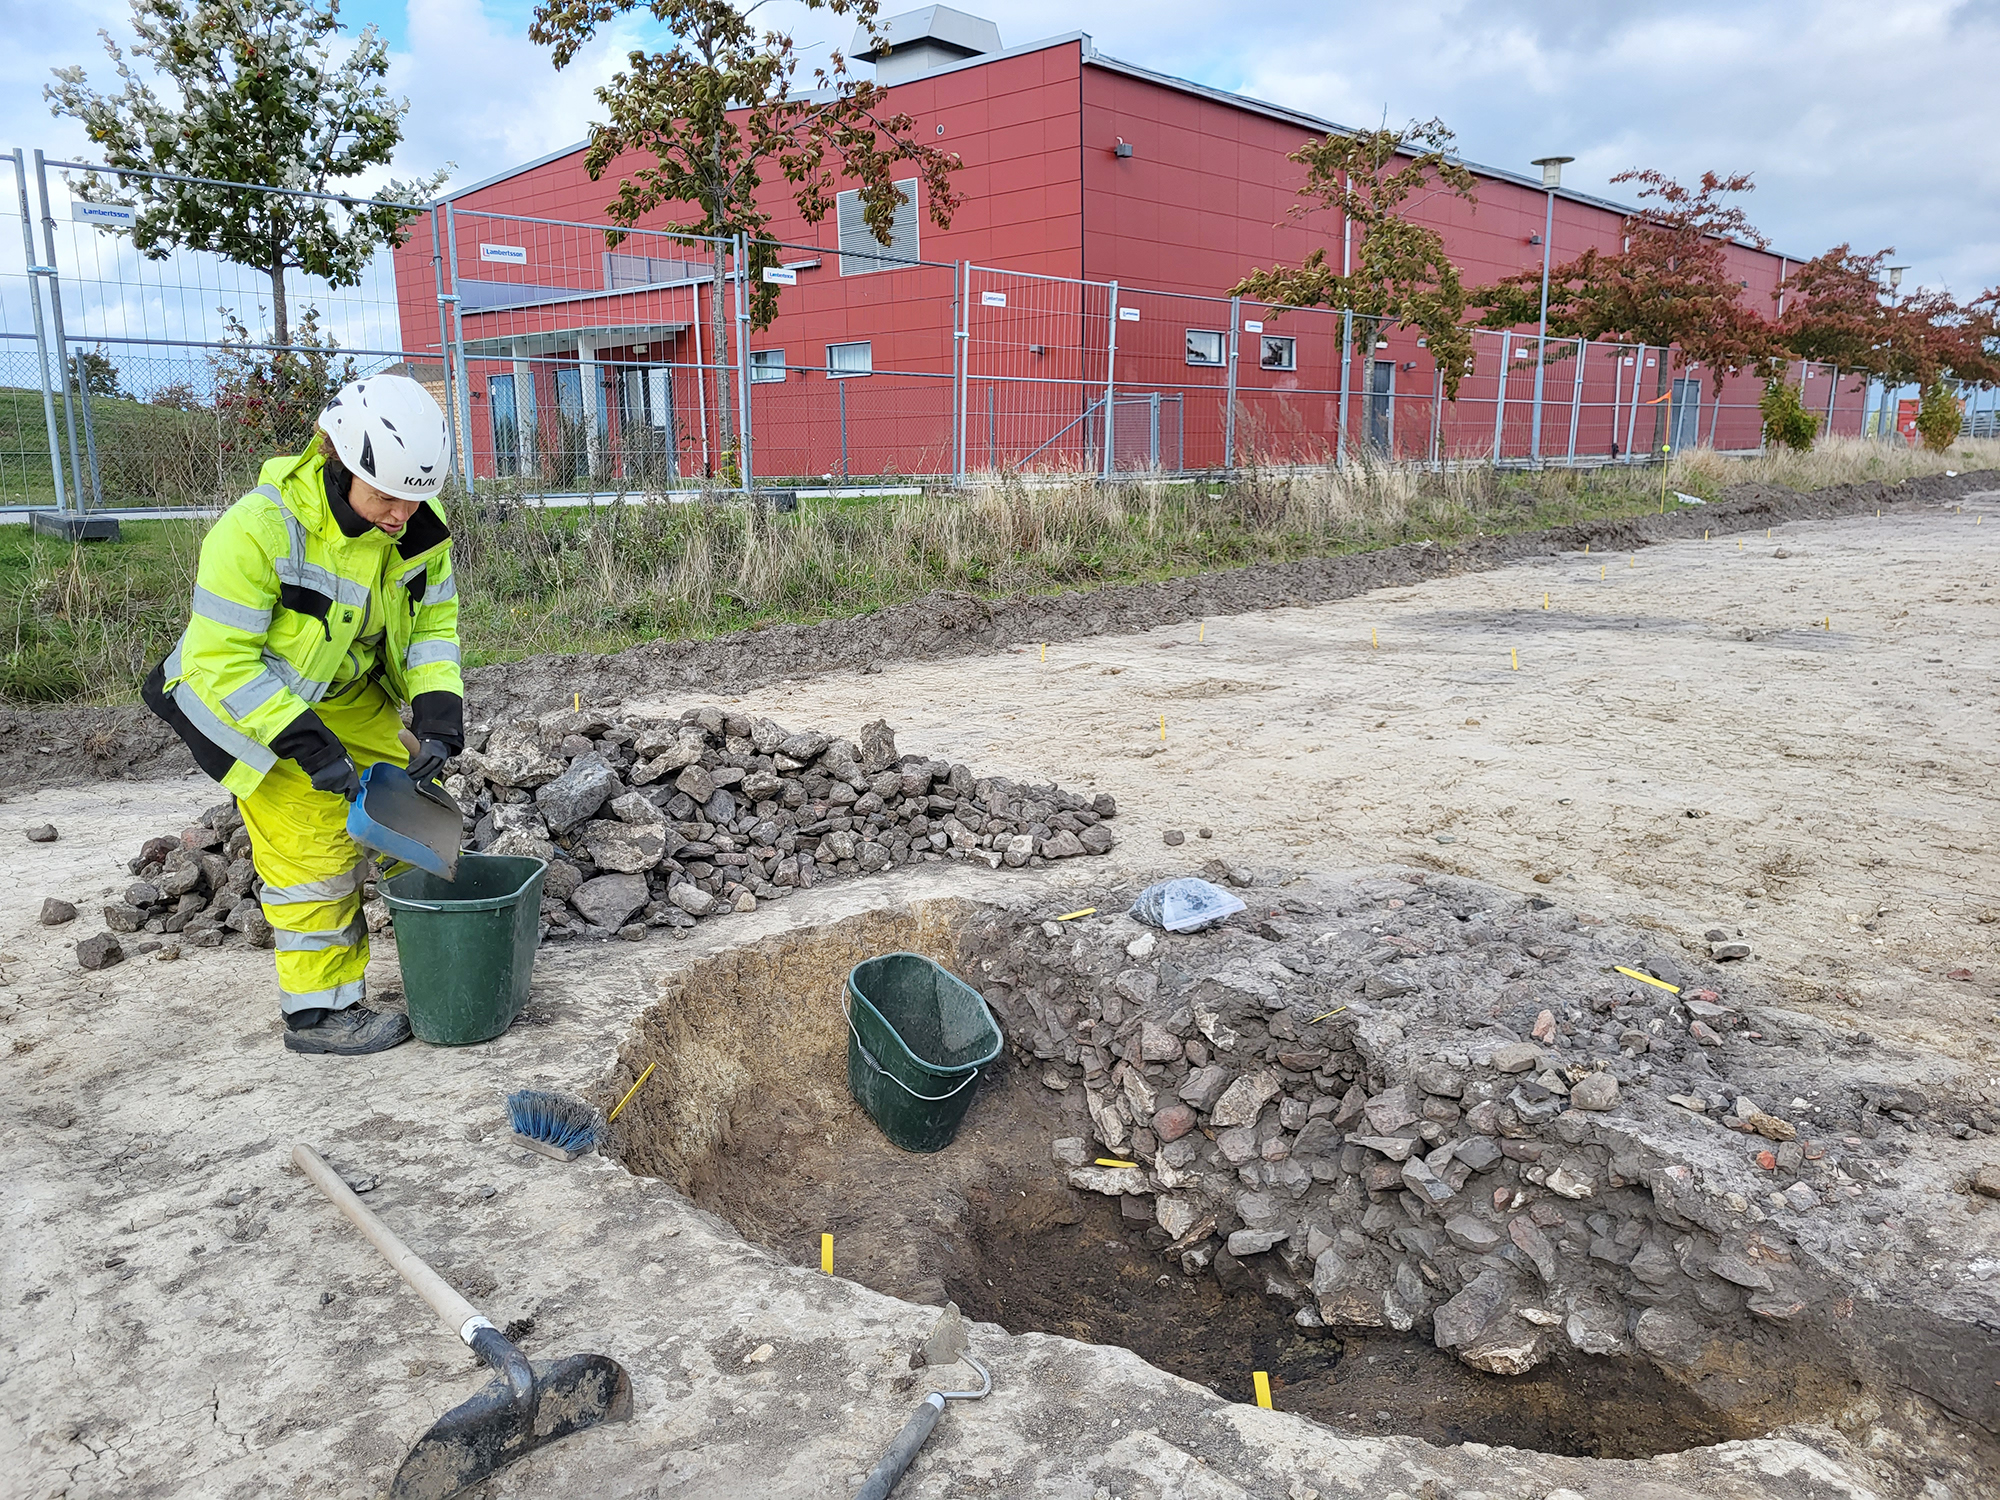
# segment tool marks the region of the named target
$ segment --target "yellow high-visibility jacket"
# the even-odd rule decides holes
[[[252,792],[279,756],[272,743],[338,684],[346,692],[373,640],[374,674],[398,705],[432,692],[463,699],[449,530],[439,501],[428,500],[394,539],[375,529],[352,539],[340,529],[327,496],[318,439],[302,455],[265,462],[256,488],[230,507],[203,541],[189,623],[180,641],[147,684],[146,698],[186,739],[203,769],[239,798]]]

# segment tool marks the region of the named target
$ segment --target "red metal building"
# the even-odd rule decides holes
[[[1203,468],[1245,458],[1323,456],[1336,441],[1345,404],[1350,441],[1407,456],[1527,455],[1534,345],[1517,334],[1487,336],[1456,403],[1442,401],[1428,354],[1406,330],[1354,355],[1343,403],[1338,317],[1230,304],[1226,290],[1252,267],[1298,262],[1319,245],[1338,258],[1343,225],[1331,215],[1302,224],[1290,214],[1303,173],[1287,154],[1336,126],[1293,111],[1151,72],[1102,55],[1079,33],[1004,50],[992,25],[939,6],[892,19],[877,75],[923,136],[958,153],[963,204],[943,231],[918,201],[903,208],[890,247],[873,240],[847,198],[819,227],[803,223],[778,181],[764,188],[795,284],[782,287],[776,324],[750,336],[753,461],[759,478],[1099,464],[1109,389],[1119,467]],[[545,482],[627,485],[714,473],[720,463],[719,402],[734,395],[734,286],[724,277],[731,347],[716,351],[706,315],[714,285],[707,247],[643,232],[607,248],[604,211],[621,173],[590,181],[582,144],[451,194],[431,236],[422,227],[396,255],[405,349],[437,348],[460,332],[474,465],[479,476],[535,471]],[[1542,456],[1626,454],[1654,443],[1660,351],[1589,346],[1579,363],[1574,345],[1546,370]],[[1470,285],[1541,265],[1545,192],[1533,178],[1478,167],[1478,206],[1440,195],[1426,205]],[[1755,383],[1677,369],[1664,429],[1678,445],[1758,446]],[[1550,252],[1558,262],[1590,246],[1618,248],[1623,207],[1559,189]],[[1819,367],[1805,373],[1807,403],[1857,431],[1864,396]],[[1765,307],[1792,262],[1786,256],[1731,245],[1746,297]],[[440,321],[438,294],[455,286],[462,331]]]

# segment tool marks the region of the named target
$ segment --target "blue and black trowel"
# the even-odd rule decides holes
[[[463,818],[456,801],[435,781],[416,781],[401,767],[387,761],[376,761],[361,777],[362,791],[350,806],[346,826],[348,834],[360,844],[406,866],[418,868],[448,881],[455,879],[462,844]],[[385,877],[398,871],[389,867],[384,872]]]

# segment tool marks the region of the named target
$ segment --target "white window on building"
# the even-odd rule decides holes
[[[842,191],[837,195],[836,221],[840,254],[839,274],[845,276],[895,269],[919,260],[918,179],[908,179],[895,182],[904,199],[894,209],[890,241],[884,246],[865,221],[863,202],[859,190]]]
[[[1186,330],[1186,364],[1190,366],[1221,366],[1224,362],[1224,334],[1218,331],[1198,330]]]
[[[771,350],[752,350],[751,355],[751,378],[753,383],[782,383],[786,378],[787,368],[785,351],[781,349]]]
[[[872,374],[872,343],[867,341],[827,345],[827,372],[830,377],[842,377]]]
[[[1261,335],[1259,363],[1261,369],[1290,371],[1296,369],[1296,341],[1294,337]]]

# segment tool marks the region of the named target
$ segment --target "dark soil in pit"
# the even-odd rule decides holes
[[[1269,1372],[1276,1407],[1349,1431],[1409,1434],[1441,1445],[1469,1440],[1574,1455],[1633,1458],[1754,1435],[1773,1426],[1752,1409],[1720,1412],[1636,1362],[1575,1357],[1511,1378],[1475,1372],[1424,1338],[1391,1334],[1343,1336],[1297,1327],[1289,1304],[1252,1290],[1226,1291],[1210,1273],[1192,1278],[1145,1243],[1146,1222],[1123,1218],[1117,1200],[1071,1190],[1050,1158],[1054,1138],[1085,1132],[1077,1089],[1054,1094],[1010,1057],[995,1065],[954,1145],[935,1155],[910,1155],[891,1146],[857,1106],[812,1118],[797,1104],[737,1122],[690,1184],[696,1201],[800,1265],[818,1264],[821,1233],[834,1234],[835,1274],[923,1303],[953,1300],[970,1316],[1018,1332],[1036,1331],[1129,1348],[1150,1362],[1234,1400],[1253,1401],[1253,1371]]]

